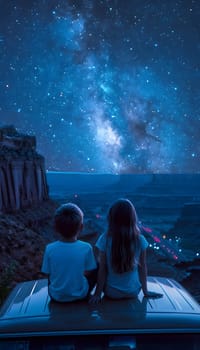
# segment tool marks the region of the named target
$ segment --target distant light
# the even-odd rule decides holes
[[[151,231],[152,233],[152,229],[151,228],[142,226],[143,230],[150,233]]]
[[[160,239],[156,236],[152,237],[154,238],[154,241],[160,243]]]
[[[196,256],[199,256],[199,253],[197,251]]]

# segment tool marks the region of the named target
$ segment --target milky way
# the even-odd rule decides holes
[[[200,95],[199,90],[200,68],[200,2],[196,0],[109,0],[56,1],[40,0],[35,1],[19,0],[0,1],[0,121],[1,125],[12,124],[21,132],[36,135],[38,151],[45,156],[47,170],[107,173],[173,173],[200,172]]]

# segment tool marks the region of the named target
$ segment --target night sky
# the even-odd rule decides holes
[[[45,156],[47,170],[76,171],[98,173],[200,173],[200,0],[194,0],[72,0],[55,1],[51,0],[0,0],[0,125],[12,124],[21,132],[37,136],[37,151]]]

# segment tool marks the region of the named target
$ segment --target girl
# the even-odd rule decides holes
[[[147,289],[146,249],[148,244],[144,236],[140,234],[140,231],[137,225],[137,217],[135,209],[131,202],[127,199],[118,199],[111,207],[108,213],[108,228],[107,233],[100,236],[96,243],[96,247],[98,248],[99,269],[96,289],[94,294],[89,301],[93,303],[98,303],[101,299],[102,292],[104,291],[105,295],[111,298],[117,299],[137,297],[141,289],[141,287],[145,297],[160,297],[163,295],[152,292]]]

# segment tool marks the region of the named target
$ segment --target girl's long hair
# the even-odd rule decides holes
[[[137,223],[137,215],[134,207],[132,203],[127,199],[119,199],[113,204],[109,210],[108,215],[108,230],[107,234],[112,238],[111,253],[111,264],[114,272],[118,273],[122,273],[127,272],[133,270],[136,263],[135,258],[135,252],[139,244],[139,236],[140,232]]]

